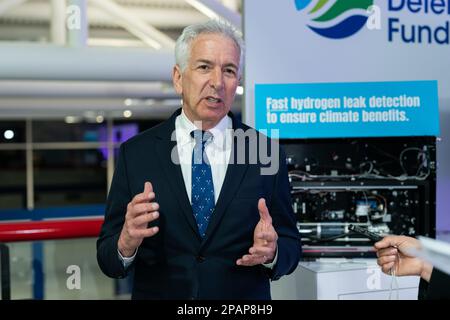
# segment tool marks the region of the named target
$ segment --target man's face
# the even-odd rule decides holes
[[[183,109],[187,116],[192,121],[202,121],[203,129],[207,130],[215,126],[229,111],[234,100],[236,89],[239,83],[238,72],[240,57],[238,48],[233,40],[225,36],[218,34],[202,34],[192,41],[191,46],[191,52],[187,67],[182,73],[179,66],[175,66],[173,72],[173,80],[176,91],[183,96]]]

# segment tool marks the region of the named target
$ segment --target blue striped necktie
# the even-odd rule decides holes
[[[196,220],[199,232],[202,237],[204,237],[211,216],[214,210],[215,205],[214,188],[212,176],[211,167],[205,151],[205,146],[213,137],[211,133],[207,131],[195,130],[191,132],[191,136],[195,139],[195,144],[192,155],[192,190],[191,197],[193,214]]]

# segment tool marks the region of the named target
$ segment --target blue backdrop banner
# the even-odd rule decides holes
[[[404,82],[368,82],[346,83],[286,84],[255,84],[255,118],[256,128],[276,138],[317,138],[362,137],[413,136],[439,136],[439,121],[438,88],[437,81],[406,81]]]

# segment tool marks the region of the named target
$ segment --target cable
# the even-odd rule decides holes
[[[356,174],[332,175],[316,175],[300,170],[293,170],[289,172],[289,178],[297,178],[303,181],[307,180],[322,179],[349,179],[353,180],[360,179],[391,179],[400,181],[415,180],[423,181],[427,179],[431,173],[431,168],[429,164],[430,160],[430,156],[428,150],[415,147],[409,147],[402,150],[398,158],[396,158],[404,174],[397,176],[392,175],[388,173],[384,175],[379,174],[379,171],[375,169],[374,163],[371,161],[362,162],[359,166],[361,172],[365,166],[369,164],[368,170],[362,173]],[[409,175],[404,163],[403,158],[406,152],[416,151],[418,153],[417,157],[420,162],[416,171],[416,174],[412,176]],[[423,168],[427,168],[427,171],[422,173]],[[384,154],[388,155],[391,159],[393,156],[387,153]]]
[[[364,161],[366,162],[362,162],[359,167],[360,167],[361,170],[366,164],[370,164],[369,170],[365,172],[361,173],[364,174],[371,174],[372,170],[374,169],[374,165],[372,161]]]
[[[289,178],[298,178],[302,180],[313,180],[313,179],[306,175],[302,175],[290,172],[288,175]]]
[[[314,243],[319,243],[333,241],[339,238],[344,237],[350,235],[347,233],[343,233],[332,237],[322,239],[318,238],[312,238],[311,242]]]
[[[356,194],[359,192],[363,193],[365,200],[365,204],[368,205],[369,205],[368,196],[367,197],[367,192],[363,190],[359,190],[355,192],[357,193]]]
[[[394,262],[394,266],[390,269],[391,279],[390,289],[389,293],[388,300],[392,300],[392,294],[394,290],[396,293],[396,300],[399,300],[399,286],[396,274],[396,265]],[[398,251],[397,254],[397,263],[400,263],[400,257]]]
[[[422,157],[422,160],[416,172],[416,177],[422,177],[420,176],[419,176],[420,170],[424,167],[427,160],[429,160],[429,153],[425,150],[415,147],[408,147],[410,148],[405,148],[400,154],[399,158],[399,162],[402,169],[406,176],[408,176],[408,173],[404,165],[403,161],[403,157],[406,152],[412,151],[416,151],[418,152],[418,156],[416,157]]]
[[[303,180],[326,179],[345,179],[347,178],[352,180],[359,179],[367,179],[390,180],[396,180],[400,181],[415,180],[426,180],[431,172],[430,168],[425,175],[417,176],[410,176],[404,175],[398,176],[388,175],[384,176],[376,174],[370,174],[364,173],[366,174],[350,175],[312,175],[305,172],[304,171],[304,175],[300,175],[296,173],[293,173],[293,171],[289,172],[289,177],[295,177]],[[301,171],[296,170],[297,173]]]

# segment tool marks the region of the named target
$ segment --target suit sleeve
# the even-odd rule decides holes
[[[286,157],[283,149],[279,146],[279,168],[278,172],[275,176],[274,187],[269,210],[273,220],[273,225],[278,235],[278,254],[277,261],[270,274],[272,280],[277,280],[282,276],[292,273],[298,265],[301,254],[301,240],[299,232],[296,225],[296,218],[292,208],[292,202],[290,192],[290,187],[286,163]]]
[[[434,268],[431,275],[430,282],[428,283],[422,279],[420,280],[419,291],[419,300],[425,300],[450,299],[450,275],[444,273],[438,269]]]
[[[118,160],[107,200],[105,217],[97,243],[97,259],[100,269],[108,276],[114,278],[122,278],[126,276],[129,269],[125,270],[123,264],[118,255],[118,240],[125,220],[125,216],[127,208],[127,204],[131,201],[131,193],[129,187],[126,169],[125,150],[125,144],[121,144]]]

